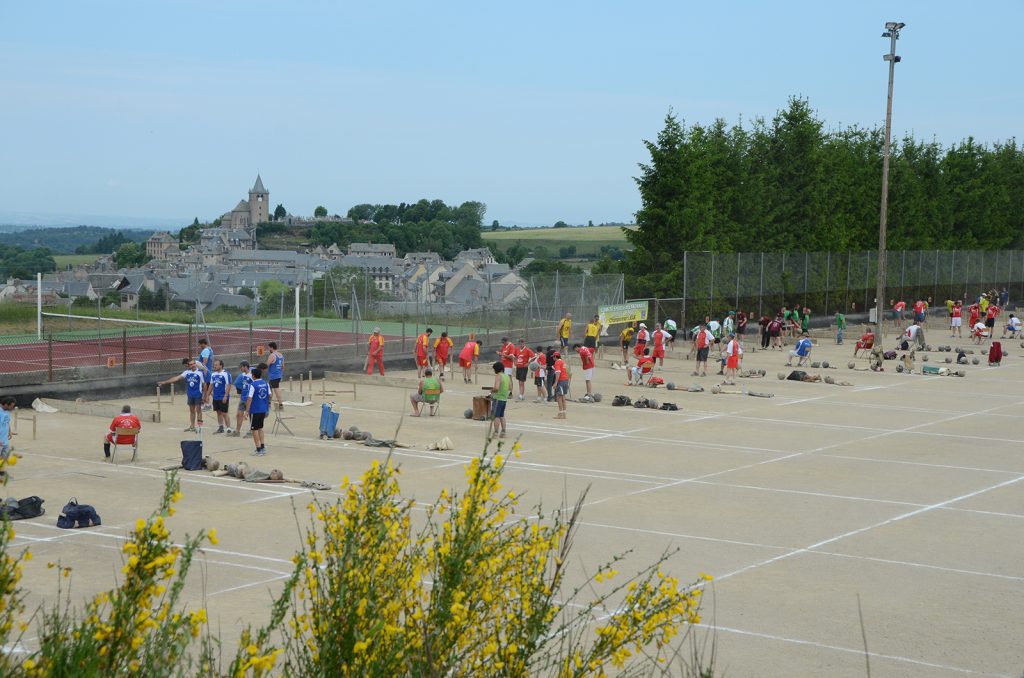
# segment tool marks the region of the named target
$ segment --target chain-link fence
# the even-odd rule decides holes
[[[182,358],[198,356],[200,339],[206,339],[218,357],[223,357],[230,370],[243,358],[256,365],[274,341],[290,360],[309,356],[310,349],[332,347],[337,358],[363,356],[370,333],[378,327],[386,341],[386,356],[412,351],[417,335],[432,326],[435,340],[445,331],[459,347],[472,336],[490,344],[504,336],[535,342],[553,342],[556,324],[569,311],[577,320],[575,336],[599,305],[622,303],[624,294],[623,275],[552,274],[485,280],[460,300],[397,300],[395,292],[367,275],[326,275],[296,289],[277,289],[271,294],[257,294],[249,308],[221,307],[208,303],[169,301],[170,310],[159,312],[115,308],[101,300],[45,307],[36,328],[35,308],[24,307],[22,331],[10,331],[1,338],[0,384],[7,373],[44,372],[47,381],[75,378],[76,368],[91,367],[104,369],[103,376],[151,374],[172,374],[181,369]]]
[[[784,306],[810,307],[814,316],[830,316],[837,311],[856,317],[874,306],[878,260],[877,251],[854,252],[740,253],[688,252],[684,254],[683,276],[679,283],[680,294],[669,298],[650,299],[650,316],[657,321],[666,318],[681,319],[680,327],[690,327],[708,315],[717,318],[734,309],[746,311],[748,315],[773,315]],[[964,251],[915,250],[887,252],[885,309],[891,308],[890,300],[929,300],[932,308],[941,307],[946,299],[973,301],[983,292],[1005,290],[1011,304],[1024,297],[1024,251]]]

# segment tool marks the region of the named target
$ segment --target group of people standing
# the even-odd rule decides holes
[[[264,422],[274,400],[278,409],[284,409],[280,389],[285,359],[275,342],[268,342],[269,353],[265,360],[252,369],[248,361],[241,361],[235,378],[228,372],[222,360],[216,358],[206,338],[199,340],[200,351],[198,357],[183,359],[184,372],[156,383],[161,386],[181,381],[186,382],[186,397],[190,423],[184,432],[199,432],[204,425],[204,406],[208,405],[217,418],[218,428],[212,433],[240,437],[243,423],[248,418],[251,430],[246,436],[252,435],[255,445],[254,456],[265,456]],[[239,399],[235,419],[235,427],[231,427],[230,406],[232,388]],[[109,439],[104,451],[109,452]]]

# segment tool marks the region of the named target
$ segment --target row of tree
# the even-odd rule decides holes
[[[3,279],[14,278],[25,280],[35,277],[37,272],[48,273],[56,270],[56,262],[48,248],[36,248],[27,250],[17,245],[0,244],[0,275]]]
[[[440,200],[429,201],[424,199],[415,203],[394,205],[356,205],[348,211],[346,221],[319,221],[310,233],[313,244],[326,246],[336,242],[342,248],[353,242],[393,243],[399,256],[411,251],[434,251],[449,259],[463,249],[483,247],[481,228],[487,205],[473,200],[451,207]]]
[[[678,294],[683,251],[839,251],[877,248],[883,138],[882,130],[851,127],[829,130],[804,99],[794,98],[770,121],[756,119],[750,124],[727,125],[721,118],[710,125],[685,125],[671,111],[655,141],[644,141],[650,156],[636,179],[641,199],[636,230],[625,233],[634,248],[620,269],[627,274],[631,295]],[[946,149],[936,141],[919,141],[908,135],[892,144],[888,221],[888,247],[892,249],[1010,249],[1024,244],[1024,151],[1014,140],[986,145],[969,138]],[[604,261],[601,270],[616,268]]]

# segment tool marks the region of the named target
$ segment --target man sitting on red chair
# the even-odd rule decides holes
[[[110,425],[109,431],[106,435],[104,441],[104,453],[106,458],[109,459],[111,455],[110,446],[115,440],[115,433],[117,429],[132,429],[141,430],[141,423],[137,416],[131,413],[131,405],[124,405],[120,414],[114,417]],[[116,443],[119,445],[135,445],[137,435],[123,435],[116,435]]]

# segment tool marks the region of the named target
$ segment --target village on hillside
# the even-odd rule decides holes
[[[40,286],[44,305],[72,304],[76,299],[98,300],[119,289],[121,310],[135,310],[146,293],[166,299],[167,303],[183,302],[209,312],[226,307],[250,311],[259,303],[258,292],[263,281],[276,280],[292,290],[308,286],[336,268],[367,276],[381,299],[412,304],[440,304],[453,313],[473,311],[485,304],[496,310],[528,298],[527,283],[519,272],[533,260],[527,258],[514,268],[496,261],[489,248],[467,249],[448,261],[436,252],[410,252],[398,258],[395,246],[389,243],[352,243],[343,249],[336,244],[299,251],[258,249],[256,234],[257,225],[268,221],[269,193],[258,176],[247,198],[219,218],[219,226],[201,229],[199,242],[181,250],[178,239],[166,231],[154,233],[144,244],[149,261],[138,268],[117,268],[112,255],[100,256],[96,262],[44,275]],[[0,301],[37,301],[36,280],[9,279],[0,291]]]

